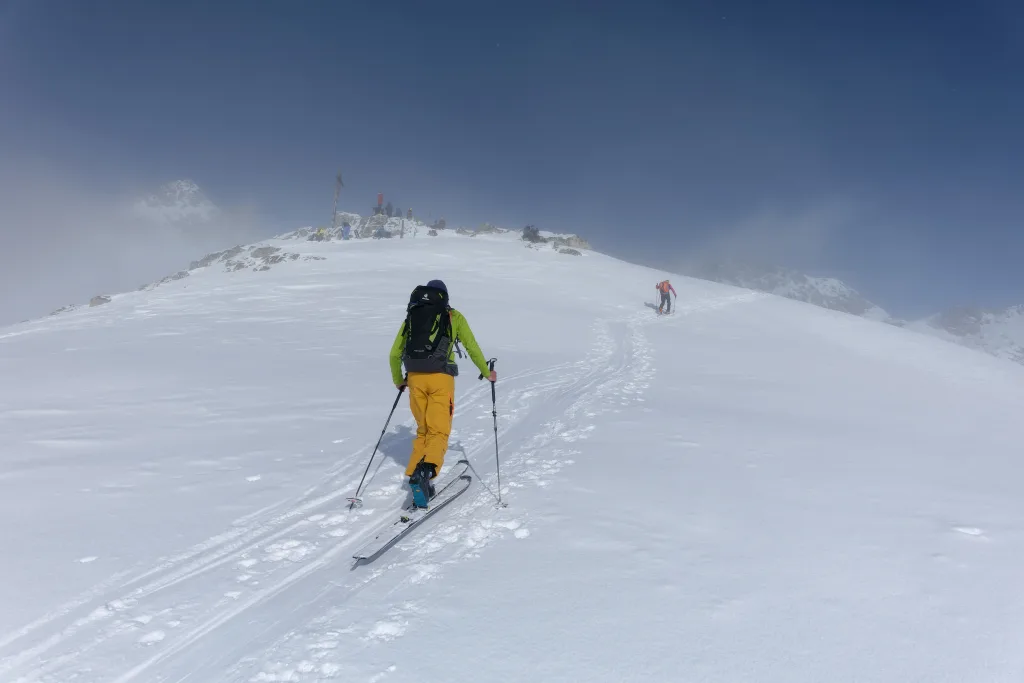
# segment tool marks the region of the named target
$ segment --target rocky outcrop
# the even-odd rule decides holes
[[[247,269],[258,271],[270,270],[273,265],[286,261],[293,261],[300,258],[299,253],[285,252],[279,247],[271,246],[255,246],[247,247],[237,246],[231,249],[210,254],[197,261],[192,261],[189,271],[207,267],[222,263],[226,272],[234,272]]]
[[[80,307],[76,303],[71,305],[67,305],[59,308],[50,313],[49,315],[52,316],[73,311]]]
[[[244,251],[244,247],[240,246],[236,246],[228,250],[209,254],[198,260],[190,263],[189,270],[194,270],[207,267],[217,262],[230,260]]]
[[[569,235],[565,236],[558,236],[551,238],[554,245],[559,248],[564,247],[572,249],[580,249],[589,250],[591,247],[587,241],[577,235]]]
[[[89,307],[94,307],[109,303],[112,300],[110,296],[103,295],[99,295],[92,298],[89,303]]]

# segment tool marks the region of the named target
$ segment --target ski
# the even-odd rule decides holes
[[[460,495],[469,487],[472,477],[466,474],[469,466],[468,461],[463,459],[458,461],[453,469],[435,485],[436,492],[426,508],[418,508],[411,502],[402,509],[397,519],[379,532],[359,549],[352,557],[358,562],[371,562],[396,544],[420,524]]]

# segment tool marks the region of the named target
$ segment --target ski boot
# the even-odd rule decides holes
[[[414,506],[421,508],[426,508],[430,499],[435,495],[435,490],[431,480],[436,476],[436,469],[434,464],[424,462],[420,462],[409,480],[409,484],[412,491]]]

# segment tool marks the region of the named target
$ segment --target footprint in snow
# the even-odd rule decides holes
[[[422,565],[417,565],[412,568],[415,573],[410,579],[411,583],[418,584],[433,579],[440,573],[441,565],[435,564],[420,564]]]
[[[393,621],[378,621],[371,629],[368,633],[365,639],[385,641],[391,641],[404,635],[409,622]]]
[[[397,670],[397,665],[391,665],[384,671],[373,676],[369,679],[369,683],[378,683],[388,675],[386,674],[392,673]]]
[[[165,632],[158,630],[147,633],[138,639],[138,643],[145,646],[152,645],[161,642],[166,636]]]
[[[326,518],[320,522],[320,526],[324,528],[345,523],[348,518],[346,515],[340,514],[336,514]]]
[[[286,560],[292,562],[296,562],[303,559],[314,550],[313,546],[304,543],[296,540],[287,540],[281,542],[272,544],[266,547],[267,560],[276,562]]]
[[[319,660],[329,656],[333,651],[339,647],[339,641],[335,639],[327,639],[317,642],[311,643],[306,646],[308,651],[310,651],[313,658]]]

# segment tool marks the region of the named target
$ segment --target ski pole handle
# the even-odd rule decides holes
[[[496,416],[496,403],[495,382],[491,382],[490,385],[492,397],[492,413]],[[489,362],[489,367],[492,372],[494,371],[494,367],[497,359],[492,357]]]
[[[491,358],[487,363],[489,370],[493,372],[495,364],[497,360],[496,358]],[[485,378],[484,374],[480,374],[478,378],[480,380],[486,379]]]

